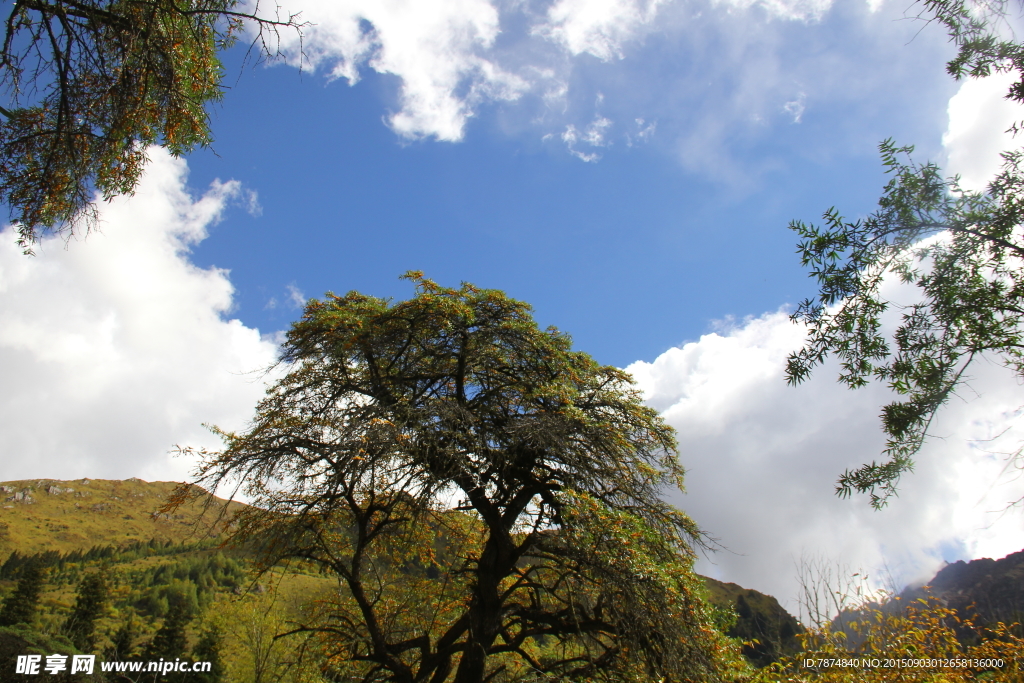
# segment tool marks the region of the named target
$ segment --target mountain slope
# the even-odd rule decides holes
[[[85,551],[97,546],[115,546],[124,548],[137,541],[146,542],[154,539],[160,542],[191,543],[219,535],[213,524],[224,511],[233,512],[241,505],[217,499],[210,509],[204,511],[200,501],[187,502],[170,515],[159,512],[176,486],[175,482],[146,482],[140,479],[59,481],[46,479],[0,482],[0,566],[15,550],[23,557],[50,551],[62,553]],[[795,634],[803,630],[798,622],[781,607],[775,598],[737,585],[705,578],[710,600],[715,606],[736,612],[737,620],[728,635],[753,643],[745,647],[744,654],[754,663],[764,665],[798,649]]]
[[[801,648],[796,636],[804,630],[800,623],[783,608],[775,598],[752,589],[746,589],[734,583],[724,583],[708,577],[703,577],[708,590],[710,602],[719,607],[732,608],[738,617],[735,624],[726,634],[749,643],[743,647],[743,653],[754,665],[765,666],[784,655],[795,654]]]
[[[41,479],[0,483],[0,562],[15,550],[24,555],[53,550],[63,552],[82,550],[101,545],[117,545],[153,539],[176,542],[196,540],[219,533],[213,526],[228,502],[218,499],[205,513],[201,502],[189,501],[172,514],[159,513],[177,484],[173,482],[146,482],[140,479],[116,480],[96,480],[84,479],[72,481]],[[231,503],[228,512],[241,504]]]
[[[926,593],[936,596],[949,607],[955,609],[961,617],[975,617],[981,626],[1001,621],[1005,623],[1024,622],[1024,549],[1000,559],[983,558],[968,562],[960,561],[947,565],[937,573],[927,586],[907,589],[900,595],[905,599],[920,597]]]

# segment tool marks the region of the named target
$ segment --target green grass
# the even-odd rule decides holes
[[[86,550],[94,546],[117,545],[153,539],[178,543],[196,540],[224,532],[222,527],[214,529],[213,524],[227,502],[216,498],[216,505],[201,516],[202,506],[198,501],[189,501],[172,514],[158,514],[177,484],[173,482],[147,482],[137,479],[123,480],[84,480],[64,481],[47,479],[0,482],[0,487],[11,490],[0,493],[0,563],[16,550],[23,555],[52,550],[64,553],[74,550]],[[10,499],[23,490],[31,496],[31,503]],[[54,486],[63,492],[53,494],[46,492]],[[240,504],[232,503],[232,509]]]

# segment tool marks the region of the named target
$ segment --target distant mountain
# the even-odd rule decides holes
[[[0,482],[0,563],[15,549],[23,555],[49,551],[69,552],[104,545],[122,545],[138,541],[195,541],[224,531],[214,527],[228,503],[219,499],[204,513],[201,502],[189,501],[172,514],[159,513],[177,484],[173,482],[148,482],[135,478],[126,480],[105,480],[85,479],[65,481],[47,479]],[[232,508],[240,505],[232,502]]]
[[[724,583],[708,577],[703,577],[708,589],[710,602],[719,607],[732,608],[737,616],[736,624],[728,631],[727,635],[749,642],[743,649],[743,654],[756,666],[764,666],[778,660],[781,656],[799,653],[800,645],[796,636],[804,630],[797,620],[784,609],[775,598],[752,589],[746,589],[734,583]]]
[[[936,597],[942,606],[955,610],[961,620],[970,619],[976,628],[982,628],[1002,622],[1008,626],[1015,623],[1024,623],[1024,550],[999,559],[981,558],[969,562],[959,561],[945,566],[926,584],[908,587],[898,594],[898,599],[887,601],[883,604],[870,603],[865,609],[846,610],[832,622],[832,629],[846,634],[848,644],[852,647],[858,646],[862,637],[850,624],[866,619],[869,611],[878,610],[886,614],[899,613],[919,598]],[[963,642],[973,641],[978,636],[976,631],[958,627],[958,638]]]
[[[938,597],[947,606],[956,610],[959,616],[975,618],[977,625],[986,625],[1001,621],[1005,623],[1024,622],[1024,549],[998,560],[983,558],[968,562],[958,561],[942,568],[926,586],[905,589],[900,596],[905,599],[912,599],[928,594]]]

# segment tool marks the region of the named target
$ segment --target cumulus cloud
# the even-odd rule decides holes
[[[666,0],[558,0],[548,9],[545,21],[534,26],[531,33],[543,37],[563,47],[570,55],[575,56],[586,53],[605,61],[623,58],[624,45],[646,32],[656,17],[659,7],[668,4]]]
[[[502,108],[501,123],[512,131],[541,125],[541,135],[559,136],[571,125],[580,136],[587,122],[599,115],[593,92],[607,87],[611,101],[607,117],[616,121],[659,120],[663,137],[681,139],[681,158],[688,167],[706,169],[722,157],[722,149],[753,121],[770,120],[781,109],[798,121],[805,101],[791,96],[794,80],[813,85],[815,102],[824,90],[843,98],[859,98],[858,85],[876,62],[894,63],[875,42],[902,49],[909,37],[904,23],[893,29],[892,12],[870,11],[867,3],[847,15],[839,38],[829,28],[810,35],[805,30],[832,9],[832,0],[705,0],[696,4],[670,0],[544,0],[537,2],[486,0],[308,0],[301,4],[302,18],[310,22],[302,38],[284,31],[280,45],[289,62],[355,85],[368,71],[397,77],[397,108],[386,115],[389,126],[404,139],[463,140],[468,122],[489,104]],[[901,70],[920,71],[903,58],[886,75],[897,78]],[[568,150],[583,161],[597,160],[594,151]],[[855,52],[845,67],[835,61],[839,51]],[[625,127],[618,134],[630,147],[635,135]],[[901,86],[874,85],[879,90],[901,92]],[[825,44],[831,57],[821,59]],[[695,72],[687,65],[702,64]]]
[[[940,414],[914,473],[903,478],[899,496],[883,511],[873,511],[864,497],[841,499],[833,495],[837,474],[877,458],[885,444],[878,418],[880,407],[892,399],[886,387],[875,384],[853,392],[836,382],[836,367],[821,368],[806,384],[791,388],[784,380],[785,356],[800,346],[805,332],[780,311],[738,323],[729,323],[691,343],[667,351],[652,362],[636,362],[628,367],[648,399],[679,432],[682,465],[687,468],[687,493],[676,502],[726,548],[699,563],[700,572],[770,593],[796,613],[798,590],[797,564],[801,557],[824,557],[875,577],[876,587],[885,571],[892,571],[899,581],[928,579],[944,558],[1002,557],[1024,547],[1024,532],[1017,512],[1001,513],[1024,494],[1024,486],[1005,455],[1024,443],[1019,384],[1003,367],[983,363],[974,368],[972,382]]]
[[[156,148],[136,195],[101,205],[101,232],[66,246],[58,237],[44,240],[33,259],[20,254],[10,227],[0,234],[0,374],[5,380],[0,406],[0,438],[5,454],[0,460],[0,479],[97,477],[104,478],[184,479],[192,464],[168,455],[174,443],[218,447],[219,443],[200,425],[205,422],[238,429],[248,419],[264,388],[257,371],[273,362],[277,347],[237,320],[229,319],[234,291],[225,270],[196,268],[188,258],[190,248],[206,237],[208,229],[231,203],[249,204],[249,198],[236,182],[216,182],[200,197],[191,196],[186,188],[187,165]]]
[[[1024,110],[1018,102],[1006,99],[1006,94],[1015,80],[1015,73],[998,73],[986,78],[964,80],[956,94],[949,100],[948,111],[949,124],[942,140],[948,156],[947,172],[952,175],[960,175],[962,188],[977,191],[983,191],[998,172],[1002,164],[1000,153],[1021,146],[1009,131],[1010,127],[1024,118]]]
[[[465,123],[481,101],[516,100],[528,85],[521,77],[507,71],[485,56],[500,32],[498,10],[485,0],[414,1],[410,0],[312,0],[302,3],[302,18],[311,22],[300,45],[297,35],[283,32],[281,48],[294,64],[328,71],[330,78],[343,78],[354,85],[363,67],[401,79],[400,110],[389,116],[389,124],[399,135],[409,138],[431,137],[454,142],[463,137]]]

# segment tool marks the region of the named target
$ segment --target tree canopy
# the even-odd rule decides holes
[[[340,586],[297,631],[314,634],[327,650],[332,674],[357,680],[478,683],[511,679],[719,681],[736,651],[714,628],[691,562],[704,537],[692,520],[663,500],[666,491],[683,485],[673,431],[642,400],[627,374],[571,349],[571,338],[555,329],[539,330],[526,303],[467,284],[451,290],[410,272],[418,293],[399,304],[355,292],[311,301],[288,334],[282,359],[287,373],[271,387],[248,428],[242,433],[221,432],[227,448],[205,455],[195,481],[209,490],[232,483],[254,503],[240,516],[236,539],[259,548],[265,566],[286,560],[310,563],[338,576]]]
[[[256,22],[259,32],[255,43],[264,56],[274,53],[273,33],[282,27],[301,28],[296,16],[273,21],[241,10],[235,0],[15,0],[5,21],[0,63],[0,200],[9,207],[19,232],[19,244],[27,253],[45,231],[72,233],[89,229],[96,221],[95,194],[105,199],[133,192],[146,161],[146,147],[158,143],[176,156],[212,142],[207,107],[222,96],[220,51],[232,44],[246,21]]]
[[[873,379],[886,382],[901,397],[883,408],[882,424],[888,439],[883,462],[874,462],[840,475],[837,493],[870,492],[872,506],[880,507],[895,493],[901,475],[911,470],[936,412],[969,379],[968,368],[981,357],[995,358],[1024,377],[1024,233],[1024,154],[1017,149],[1003,152],[1004,167],[984,193],[962,190],[957,178],[945,178],[935,163],[917,164],[910,157],[913,147],[898,147],[889,139],[880,146],[884,166],[891,177],[879,202],[879,209],[863,220],[846,221],[834,207],[825,213],[823,227],[796,221],[789,226],[801,236],[798,252],[820,287],[817,295],[803,302],[792,317],[810,328],[806,345],[788,359],[787,376],[790,383],[800,383],[831,354],[837,356],[843,368],[838,381],[859,388]],[[1024,103],[1024,45],[998,37],[988,21],[999,17],[1004,3],[986,4],[989,16],[958,0],[924,1],[926,13],[947,27],[960,52],[946,67],[954,77],[985,77],[996,71],[1014,71],[1022,78],[1009,89],[1007,98]],[[885,298],[885,284],[894,280],[914,285],[921,299],[911,305],[899,305]],[[902,311],[899,325],[890,336],[883,328],[883,316],[897,305]]]

